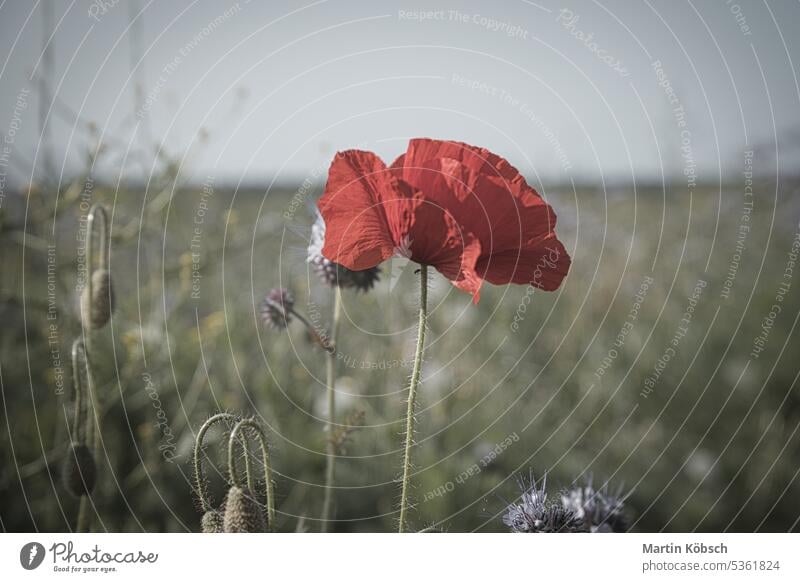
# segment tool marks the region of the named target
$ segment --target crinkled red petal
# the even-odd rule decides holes
[[[375,266],[392,256],[395,248],[384,205],[384,199],[400,199],[402,195],[395,179],[387,169],[382,160],[372,152],[349,150],[336,155],[331,165],[324,193],[318,205],[326,225],[325,244],[321,252],[325,257],[352,270],[364,270]]]
[[[531,248],[512,251],[504,251],[488,255],[481,256],[476,266],[479,276],[493,284],[528,284],[547,291],[554,291],[558,288],[569,270],[571,260],[562,243],[554,237],[539,243]]]
[[[415,261],[435,267],[457,287],[472,294],[477,303],[482,280],[497,284],[515,283],[530,284],[546,290],[557,289],[569,269],[570,257],[554,232],[556,217],[551,208],[506,160],[484,149],[457,142],[418,139],[410,141],[407,151],[388,168],[378,157],[370,152],[352,150],[338,154],[332,165],[325,193],[319,204],[326,226],[325,256],[354,270],[362,270],[376,265],[399,250],[408,250]]]

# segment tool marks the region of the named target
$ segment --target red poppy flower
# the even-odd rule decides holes
[[[407,151],[389,167],[373,152],[350,150],[338,153],[332,163],[324,193],[318,204],[326,225],[326,235],[322,255],[355,271],[371,268],[394,255],[402,254],[419,263],[433,266],[457,287],[472,294],[476,304],[483,279],[494,284],[520,283],[551,291],[557,289],[569,270],[570,258],[554,231],[556,217],[552,209],[506,160],[484,149],[457,142],[426,139],[410,140]]]

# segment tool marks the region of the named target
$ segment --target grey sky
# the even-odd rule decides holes
[[[741,171],[743,150],[755,145],[765,149],[756,170],[774,174],[775,139],[784,165],[793,162],[791,132],[800,128],[800,93],[794,65],[800,64],[800,5],[797,1],[741,2],[712,1],[496,2],[230,2],[120,2],[56,2],[52,89],[59,107],[49,111],[55,163],[70,175],[80,167],[87,134],[69,123],[63,105],[91,121],[124,152],[132,139],[134,150],[150,139],[173,153],[188,151],[202,129],[209,137],[187,157],[185,171],[200,182],[209,174],[220,180],[300,179],[326,166],[334,150],[355,147],[371,148],[389,160],[400,153],[408,137],[426,136],[467,141],[506,156],[529,176],[546,181],[654,179],[695,167],[700,180],[717,180],[721,173]],[[34,158],[41,164],[38,87],[29,77],[40,71],[43,23],[41,2],[0,3],[0,44],[4,58],[0,73],[0,133],[15,129],[8,171],[12,180],[24,180]],[[100,170],[112,176],[122,164],[109,160]],[[124,167],[129,175],[142,175],[142,166],[129,161]],[[139,27],[130,23],[140,9]],[[419,21],[419,11],[435,11]],[[139,108],[134,95],[140,79]],[[27,109],[16,106],[21,94]]]

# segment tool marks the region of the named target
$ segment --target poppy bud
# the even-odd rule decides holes
[[[203,514],[201,521],[202,533],[223,533],[224,529],[224,518],[222,513],[216,510],[210,510]]]
[[[78,497],[90,494],[94,487],[96,479],[96,464],[92,453],[86,445],[80,444],[72,446],[64,461],[62,478],[65,487],[73,496]]]
[[[92,294],[91,299],[88,294],[89,288],[85,287],[82,294],[81,301],[82,311],[84,319],[84,325],[92,329],[99,329],[106,325],[109,319],[114,306],[114,295],[113,288],[109,271],[105,269],[97,269],[92,275]]]
[[[248,490],[233,485],[228,492],[223,523],[224,533],[257,533],[266,531],[266,523],[261,508]]]

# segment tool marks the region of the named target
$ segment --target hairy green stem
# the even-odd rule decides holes
[[[341,290],[337,285],[334,289],[334,304],[333,319],[326,361],[326,377],[328,410],[327,431],[327,449],[325,487],[321,523],[321,531],[327,533],[331,516],[333,490],[335,477],[336,445],[334,440],[335,422],[335,384],[337,355],[336,350],[336,339],[341,310]]]
[[[267,521],[268,531],[273,531],[275,526],[275,515],[274,494],[269,449],[266,437],[262,428],[254,419],[245,419],[240,421],[236,424],[231,432],[228,445],[229,469],[231,480],[234,486],[242,488],[242,483],[236,471],[234,451],[236,439],[242,429],[247,428],[251,430],[255,435],[261,447],[262,453],[262,462],[264,469],[265,493],[265,501],[267,509]],[[250,490],[250,494],[253,495],[255,491]]]
[[[414,441],[415,409],[416,392],[419,383],[424,347],[427,317],[427,265],[422,265],[420,269],[420,301],[418,331],[418,336],[413,368],[409,386],[407,405],[402,485],[399,524],[399,533],[404,533],[406,529],[406,522],[409,502],[408,501],[412,466],[411,457],[411,451]]]
[[[203,447],[205,436],[209,429],[215,424],[224,420],[232,423],[237,418],[232,414],[223,412],[214,415],[207,419],[198,432],[195,441],[195,445],[193,451],[193,464],[196,492],[204,512],[210,511],[214,509],[211,503],[208,499],[206,481],[202,468],[201,454]]]

